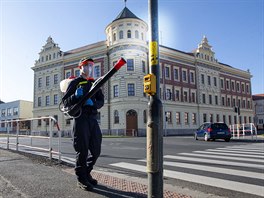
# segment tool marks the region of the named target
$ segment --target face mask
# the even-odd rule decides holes
[[[82,66],[81,72],[85,74],[87,78],[93,78],[93,63],[89,63],[86,65]]]

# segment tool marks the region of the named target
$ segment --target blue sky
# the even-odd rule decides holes
[[[62,51],[66,51],[103,40],[106,40],[105,27],[114,20],[124,7],[125,5],[123,0],[0,0],[0,101],[9,102],[16,100],[26,100],[33,101],[33,90],[34,74],[31,68],[39,57],[38,54],[49,36],[58,44]],[[204,35],[206,35],[218,61],[243,70],[249,69],[252,75],[252,90],[253,94],[264,93],[264,37],[263,33],[264,15],[264,0],[159,0],[159,16],[160,44],[182,51],[189,52],[196,48]],[[148,0],[127,0],[127,7],[137,16],[148,23]]]

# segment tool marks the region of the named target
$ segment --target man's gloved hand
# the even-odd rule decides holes
[[[84,88],[80,87],[76,89],[75,93],[75,97],[78,98],[82,96],[83,96],[83,89]]]
[[[86,105],[91,106],[95,105],[94,104],[93,102],[90,98],[86,101]]]

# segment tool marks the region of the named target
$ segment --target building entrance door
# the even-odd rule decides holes
[[[129,136],[137,136],[138,125],[137,112],[134,110],[129,110],[126,114],[126,135]]]

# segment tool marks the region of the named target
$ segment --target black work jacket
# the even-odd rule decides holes
[[[81,77],[76,78],[70,82],[65,94],[62,99],[62,101],[65,107],[69,107],[76,104],[90,89],[94,81],[95,80],[87,80],[80,76]],[[99,89],[91,98],[93,102],[94,105],[93,106],[89,106],[84,104],[82,108],[82,113],[98,114],[97,113],[97,109],[100,109],[104,104],[104,96],[101,89]],[[83,96],[76,99],[75,92],[78,87],[82,87],[83,89]]]

